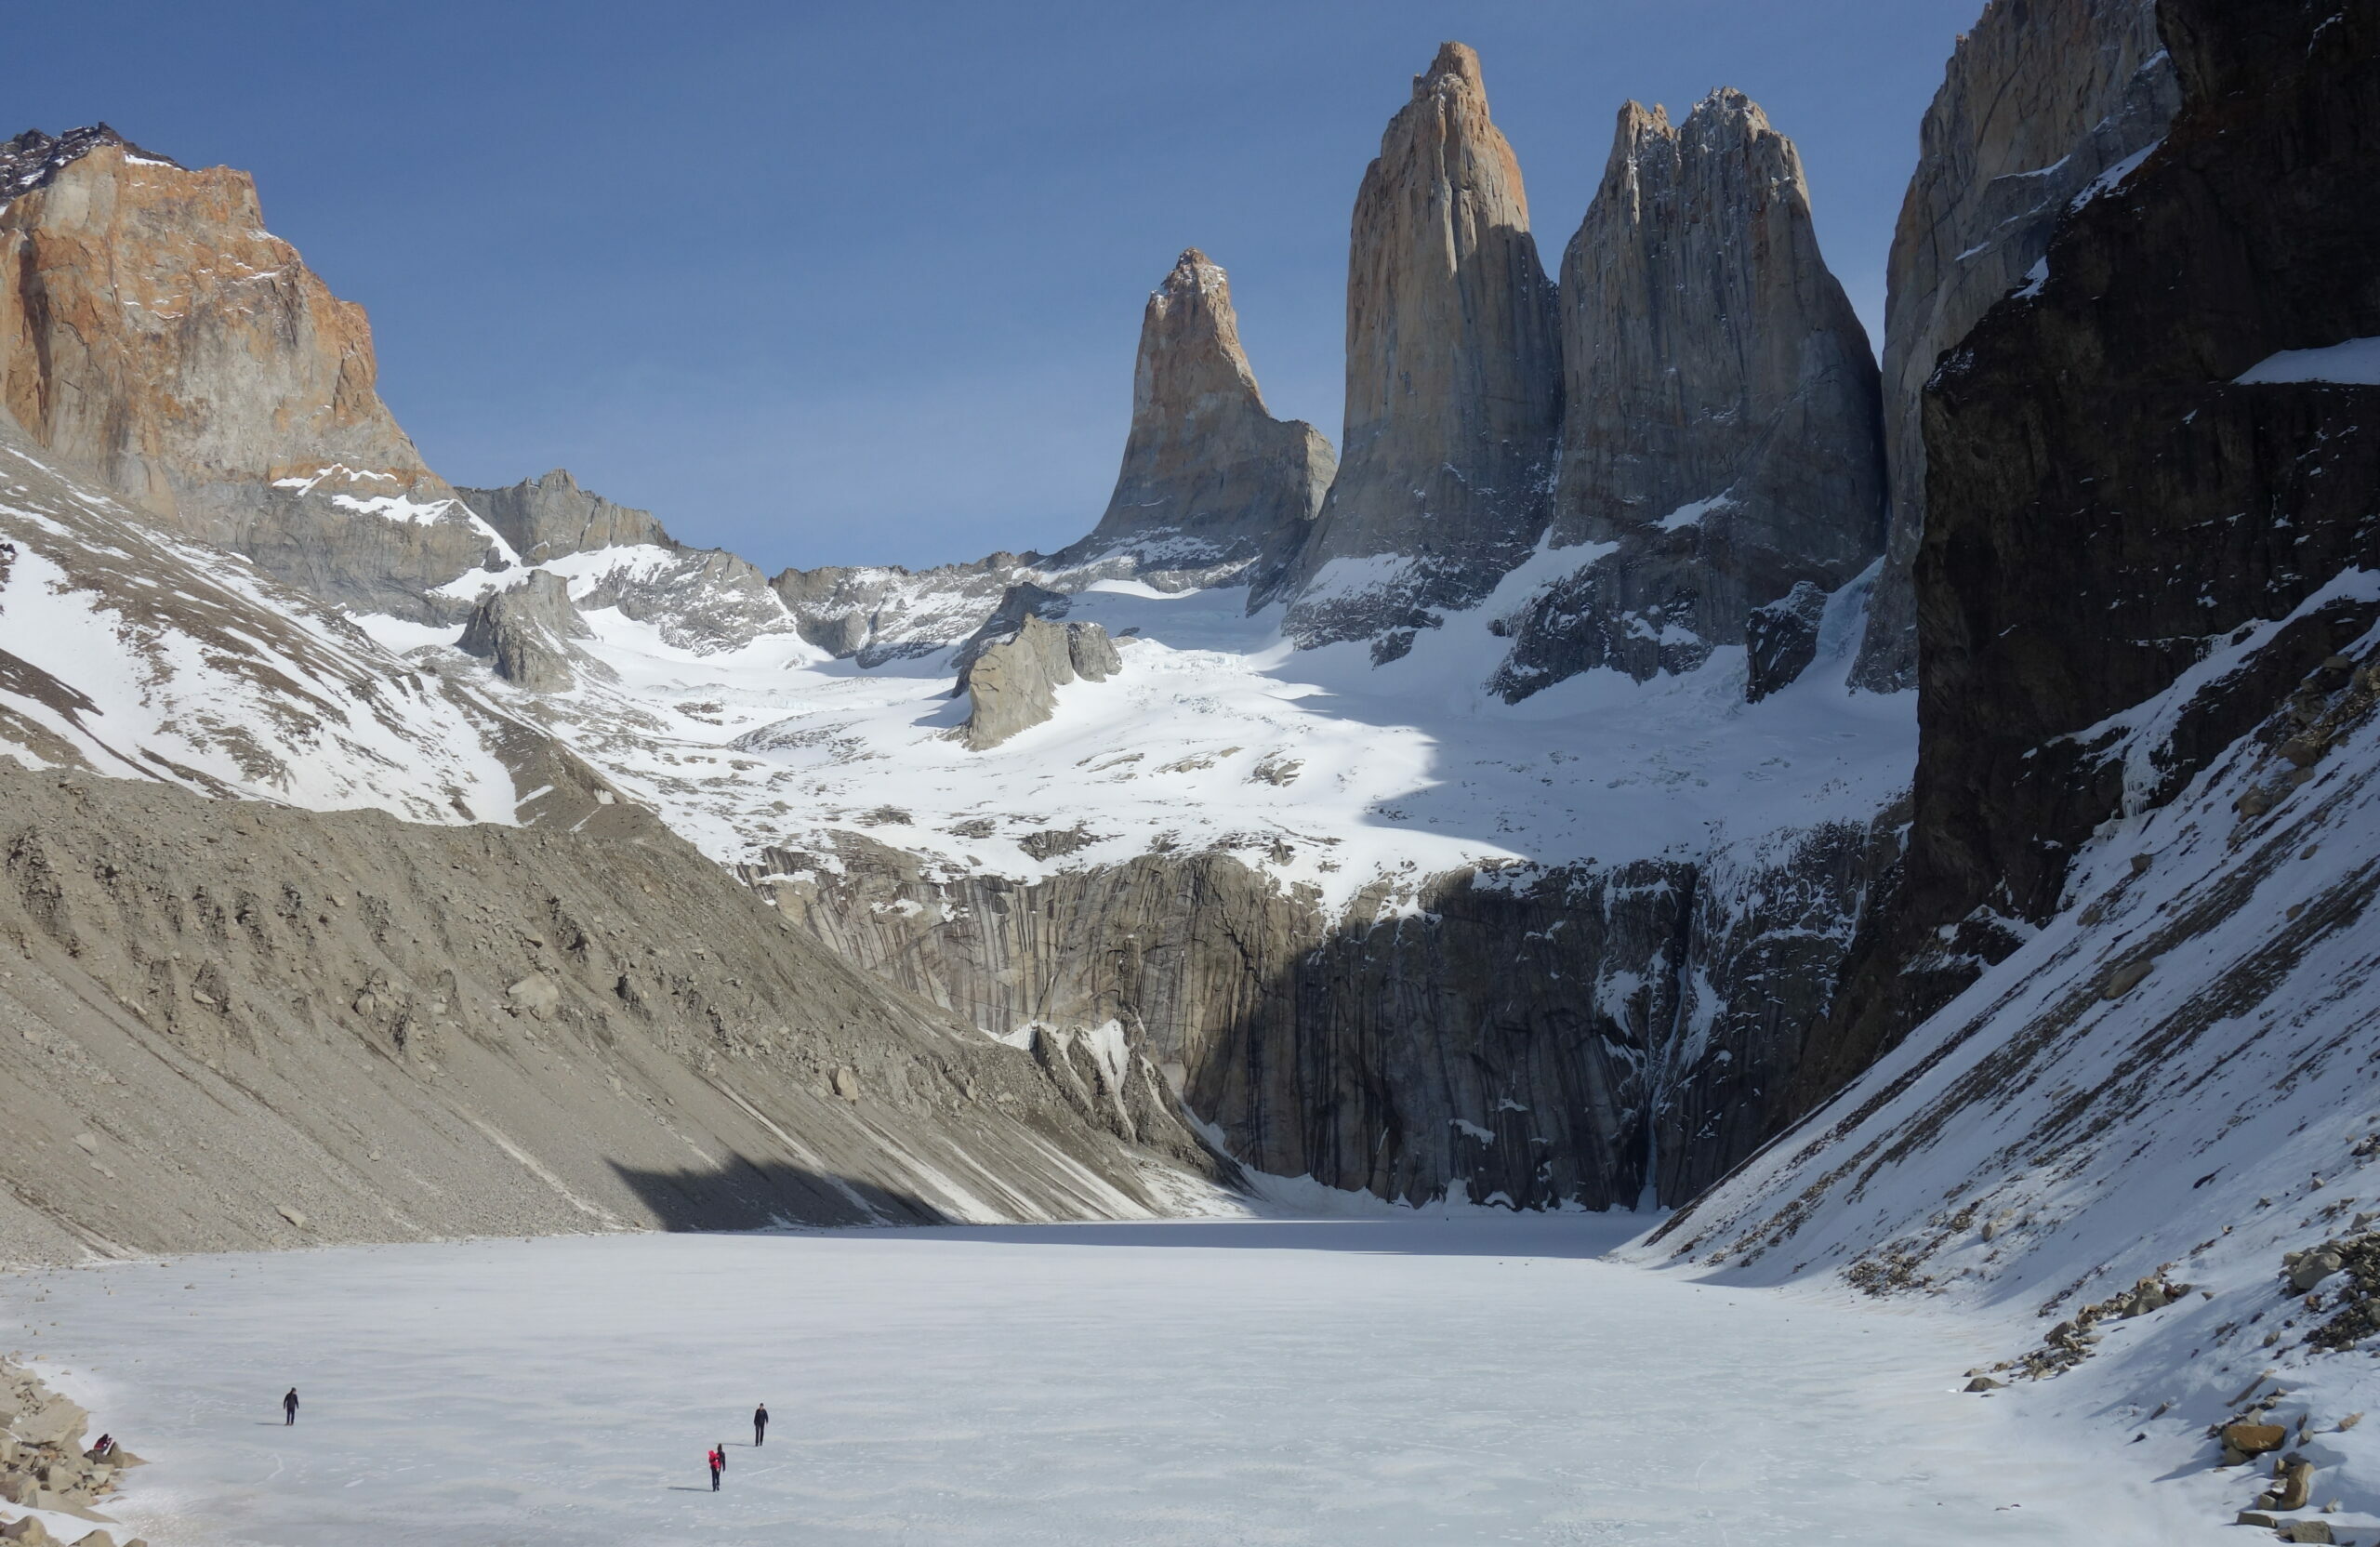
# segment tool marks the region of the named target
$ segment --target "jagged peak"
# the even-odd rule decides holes
[[[1660,103],[1647,108],[1633,99],[1620,107],[1605,180],[1633,181],[1648,154],[1673,169],[1695,164],[1706,157],[1750,156],[1767,178],[1791,182],[1807,193],[1798,154],[1791,140],[1775,129],[1758,103],[1737,88],[1723,86],[1710,91],[1681,122],[1673,124]]]
[[[1467,89],[1484,98],[1484,83],[1479,57],[1474,49],[1460,42],[1447,41],[1442,43],[1428,70],[1413,78],[1413,99],[1418,101],[1446,86]]]
[[[1706,136],[1715,132],[1727,132],[1747,140],[1776,133],[1760,104],[1736,87],[1714,87],[1690,112],[1684,128],[1689,131],[1700,129]]]
[[[138,146],[104,122],[74,128],[54,137],[33,127],[0,144],[0,205],[48,184],[65,166],[102,146],[116,146],[137,160],[183,170],[179,163]]]
[[[1227,290],[1227,278],[1224,271],[1199,249],[1194,246],[1184,249],[1159,286],[1157,298],[1181,297],[1195,293],[1210,294],[1219,289]]]

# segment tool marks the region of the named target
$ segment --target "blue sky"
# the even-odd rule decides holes
[[[254,171],[271,226],[374,320],[385,396],[434,466],[458,483],[509,482],[561,464],[616,500],[653,508],[683,541],[733,548],[764,565],[957,561],[998,549],[1054,548],[1086,531],[1103,509],[1121,451],[1141,304],[1183,245],[1198,245],[1230,271],[1251,359],[1275,413],[1312,419],[1338,440],[1347,217],[1382,128],[1443,37],[1478,47],[1496,119],[1517,149],[1549,267],[1578,223],[1608,152],[1615,110],[1630,96],[1684,110],[1716,85],[1747,90],[1802,147],[1828,258],[1877,333],[1886,250],[1924,107],[1979,0],[1207,1],[1196,7],[1128,3],[544,4],[306,3],[53,5],[12,10],[0,77],[0,134],[105,120],[162,153]]]

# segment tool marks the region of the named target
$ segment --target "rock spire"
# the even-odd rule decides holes
[[[1554,289],[1538,258],[1518,161],[1490,118],[1476,53],[1460,43],[1446,43],[1389,126],[1360,186],[1352,220],[1347,322],[1346,406],[1340,468],[1295,575],[1288,628],[1304,644],[1373,636],[1382,659],[1398,653],[1414,628],[1435,625],[1439,609],[1472,604],[1531,549],[1544,523],[1547,484],[1560,417],[1561,377]]]
[[[1874,560],[1884,541],[1884,483],[1877,371],[1863,327],[1819,252],[1799,153],[1743,93],[1720,89],[1674,127],[1660,107],[1623,106],[1604,179],[1563,260],[1561,290],[1564,376],[1563,456],[1551,520],[1554,545],[1616,544],[1606,555],[1541,595],[1523,616],[1499,687],[1514,698],[1582,669],[1611,665],[1638,677],[1697,667],[1716,645],[1743,643],[1755,614],[1801,588],[1805,601],[1769,616],[1815,628],[1807,596],[1838,589]],[[1806,659],[1814,636],[1772,653],[1772,659]]]
[[[1205,569],[1236,562],[1274,570],[1301,548],[1337,466],[1329,442],[1308,423],[1276,419],[1268,412],[1240,341],[1226,272],[1197,249],[1185,250],[1146,304],[1135,365],[1131,428],[1117,484],[1105,513],[1089,538],[1052,560],[1058,565],[1127,553],[1148,569]]]

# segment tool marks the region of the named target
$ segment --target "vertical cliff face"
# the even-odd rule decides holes
[[[844,959],[1011,1041],[1039,1026],[1115,1028],[1156,1061],[1191,1110],[1216,1127],[1234,1157],[1264,1170],[1420,1202],[1458,1189],[1525,1207],[1633,1207],[1649,1185],[1664,1203],[1682,1203],[1752,1153],[1778,1117],[1811,1027],[1823,1019],[1882,846],[1865,826],[1837,822],[1732,845],[1699,860],[1459,870],[1428,878],[1403,901],[1384,879],[1340,911],[1225,853],[1150,855],[1022,882],[930,865],[855,832],[836,834],[832,855],[770,848],[745,873],[774,895],[784,916]]]
[[[1436,622],[1436,610],[1473,603],[1529,550],[1542,530],[1560,410],[1561,377],[1554,289],[1539,262],[1517,160],[1490,118],[1476,54],[1450,42],[1414,83],[1411,99],[1392,120],[1358,192],[1353,221],[1348,295],[1346,414],[1340,469],[1294,576],[1288,628],[1303,643],[1389,635]]]
[[[502,542],[429,470],[377,395],[373,342],[362,308],[336,298],[286,243],[266,232],[252,181],[231,168],[186,169],[95,128],[58,139],[30,133],[8,143],[8,197],[0,213],[0,406],[45,449],[99,476],[110,488],[164,523],[254,558],[263,570],[333,600],[418,616],[430,609],[421,595],[502,551]]]
[[[2380,166],[2380,14],[2261,0],[2164,0],[2161,18],[2185,98],[2162,145],[2135,166],[2099,179],[2064,219],[2025,287],[1991,310],[1937,373],[1926,392],[1927,522],[1917,561],[1921,741],[1906,877],[1807,1075],[1810,1097],[1831,1088],[2059,909],[2074,853],[2094,832],[2162,804],[2284,701],[2310,725],[2320,695],[2309,689],[2380,614],[2370,575],[2380,568],[2380,393],[2365,365],[2296,353],[2380,337],[2380,220],[2365,194]],[[2309,772],[2328,748],[2312,731],[2281,750]]]
[[[618,505],[577,484],[567,469],[556,469],[540,477],[498,489],[461,488],[456,492],[530,564],[611,546],[676,546],[650,512]]]
[[[1855,680],[1879,692],[1909,687],[1916,681],[1915,602],[1911,576],[1924,522],[1927,455],[1922,432],[1922,391],[1937,363],[2001,298],[2025,282],[2070,201],[2108,169],[2142,151],[2162,136],[2179,99],[2171,59],[2160,38],[2156,0],[1991,0],[1972,33],[1961,38],[1921,129],[1921,158],[1904,200],[1889,259],[1884,377],[1893,516],[1888,558],[1872,601],[1870,631]]]
[[[1131,428],[1117,485],[1099,524],[1087,539],[1053,558],[1053,566],[1122,554],[1151,570],[1207,569],[1226,564],[1252,565],[1266,577],[1301,548],[1337,467],[1329,442],[1309,424],[1275,419],[1266,409],[1239,337],[1226,273],[1196,248],[1185,251],[1146,305],[1135,364]]]
[[[1675,128],[1661,110],[1625,105],[1604,180],[1563,260],[1561,295],[1565,409],[1551,536],[1557,546],[1612,545],[1610,552],[1538,597],[1514,625],[1514,644],[1497,683],[1513,699],[1591,667],[1614,666],[1638,678],[1697,667],[1715,645],[1745,643],[1752,614],[1805,586],[1813,595],[1839,588],[1871,562],[1884,543],[1884,493],[1877,373],[1863,328],[1819,253],[1799,153],[1742,93],[1717,90]]]

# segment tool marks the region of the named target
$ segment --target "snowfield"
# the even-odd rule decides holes
[[[150,1464],[112,1512],[158,1547],[687,1543],[1431,1543],[2211,1542],[2228,1540],[2198,1481],[2169,1483],[2101,1421],[2034,1414],[2025,1395],[1960,1395],[1958,1375],[1991,1341],[1939,1309],[1864,1302],[1842,1289],[1721,1288],[1601,1259],[1641,1218],[1449,1210],[1391,1218],[725,1236],[621,1236],[317,1250],[115,1264],[0,1280],[7,1337]],[[710,1494],[701,1454],[728,1441],[726,1488]],[[766,1399],[774,1419],[766,1449],[750,1449],[749,1410]],[[282,1428],[276,1401],[295,1382],[305,1403],[298,1428]]]
[[[1833,598],[1812,668],[1780,694],[1746,705],[1743,647],[1721,647],[1698,671],[1637,682],[1610,668],[1586,672],[1509,706],[1486,686],[1511,646],[1501,623],[1605,549],[1543,549],[1479,605],[1421,633],[1405,657],[1376,667],[1364,641],[1298,651],[1284,638],[1279,606],[1248,615],[1245,587],[1165,591],[1137,580],[1098,579],[1068,597],[1065,621],[1100,623],[1118,642],[1123,669],[1112,680],[1060,687],[1055,717],[985,752],[954,739],[969,710],[948,647],[866,669],[808,645],[787,626],[734,649],[592,602],[684,561],[659,549],[608,549],[556,562],[595,637],[572,642],[602,667],[565,694],[522,693],[450,646],[461,634],[370,615],[356,619],[386,646],[464,681],[553,732],[718,861],[756,863],[770,845],[832,859],[836,832],[861,829],[945,874],[996,874],[1025,880],[1159,852],[1222,849],[1338,906],[1380,877],[1408,881],[1463,867],[1697,857],[1729,843],[1835,821],[1864,823],[1907,785],[1915,752],[1914,695],[1852,693],[1845,681],[1864,614],[1864,581]],[[1079,827],[1090,841],[1038,859],[1017,841],[1037,833]],[[477,594],[491,579],[476,573],[449,590]]]

